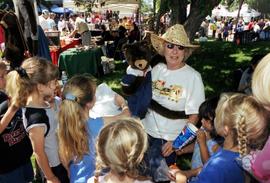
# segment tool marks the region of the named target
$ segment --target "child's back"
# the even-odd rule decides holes
[[[220,148],[220,150],[209,159],[198,176],[198,181],[195,182],[202,182],[207,183],[205,182],[218,183],[230,183],[228,182],[235,183],[244,183],[244,174],[242,170],[237,163],[235,159],[239,157],[239,153],[226,150],[222,148]],[[223,173],[216,173],[220,170]]]

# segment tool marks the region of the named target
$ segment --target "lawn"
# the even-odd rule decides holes
[[[265,54],[270,52],[270,41],[252,43],[238,46],[234,43],[228,42],[212,41],[214,42],[207,42],[201,43],[201,47],[188,59],[187,63],[201,73],[202,77],[205,87],[205,92],[207,97],[218,94],[222,92],[229,91],[235,91],[236,87],[234,76],[235,71],[239,68],[245,69],[249,64],[249,62],[254,54]],[[119,61],[116,61],[116,68],[115,72],[100,78],[101,81],[106,82],[114,91],[120,92],[120,80],[125,72],[126,65]]]

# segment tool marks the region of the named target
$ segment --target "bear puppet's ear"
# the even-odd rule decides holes
[[[145,68],[149,65],[148,64],[147,60],[143,59],[138,59],[140,60],[136,60],[134,63],[134,66],[140,70],[142,70],[147,69]]]

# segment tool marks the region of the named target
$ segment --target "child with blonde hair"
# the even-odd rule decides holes
[[[269,115],[270,107],[270,74],[269,76],[270,70],[270,54],[267,54],[260,62],[257,66],[253,74],[252,81],[252,89],[254,97],[261,103],[264,105],[267,110],[267,111]],[[251,162],[251,170],[253,175],[261,182],[270,182],[270,163],[269,165],[270,159],[270,137],[268,137],[268,139],[264,146],[262,150],[254,154],[255,156],[252,157]]]
[[[82,75],[77,75],[72,78],[65,84],[63,92],[63,100],[60,106],[59,117],[59,129],[58,133],[59,141],[59,153],[66,167],[70,172],[70,182],[80,182],[84,183],[92,176],[95,169],[95,140],[100,130],[104,125],[124,116],[129,116],[130,114],[125,102],[124,98],[119,96],[115,98],[115,104],[122,107],[122,113],[116,116],[106,117],[93,119],[89,117],[89,110],[95,105],[95,97],[96,85],[94,80],[90,76]]]
[[[253,97],[242,94],[223,94],[220,99],[216,110],[215,127],[218,134],[224,137],[224,146],[217,153],[213,155],[203,167],[199,175],[197,180],[190,182],[195,183],[205,182],[214,183],[226,183],[230,182],[245,183],[245,175],[241,168],[236,162],[236,158],[246,155],[251,149],[258,148],[262,145],[267,133],[267,126],[268,116],[266,115],[266,111],[263,106],[258,103]],[[180,171],[176,171],[173,178],[176,178],[176,183],[186,182],[186,178]]]
[[[7,77],[7,91],[10,96],[12,96],[10,109],[22,108],[24,125],[31,141],[35,157],[39,166],[44,174],[47,182],[51,183],[68,182],[67,173],[61,163],[58,153],[58,144],[56,130],[57,124],[55,120],[55,116],[50,105],[47,100],[53,97],[56,88],[59,72],[57,67],[50,62],[42,58],[32,57],[24,61],[21,66],[15,70],[10,72]]]
[[[0,162],[0,182],[6,183],[21,182],[32,182],[34,174],[31,162],[31,157],[33,152],[32,148],[31,143],[27,135],[23,126],[22,115],[21,110],[16,110],[16,112],[8,117],[11,119],[5,124],[2,124],[2,118],[6,112],[8,108],[9,104],[9,98],[5,92],[6,82],[7,68],[6,63],[0,60],[0,117],[1,121],[0,126],[0,147],[1,151]]]
[[[147,140],[147,136],[142,125],[140,121],[132,118],[123,118],[125,119],[118,120],[104,127],[101,131],[98,138],[97,147],[97,163],[96,176],[91,177],[86,183],[104,183],[108,182],[113,183],[118,183],[122,182],[127,183],[151,183],[151,181],[145,177],[140,175],[138,170],[141,165],[141,161],[143,160],[144,154],[147,149],[148,144]],[[101,171],[109,168],[110,171],[104,175],[99,176]]]

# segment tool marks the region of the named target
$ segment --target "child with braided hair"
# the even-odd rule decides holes
[[[101,131],[99,135],[97,145],[97,150],[96,175],[88,179],[87,183],[104,183],[108,182],[113,183],[153,183],[148,178],[140,175],[139,173],[139,169],[142,165],[141,164],[146,150],[148,146],[147,134],[146,134],[142,125],[140,121],[136,119],[130,118],[123,118],[112,123],[104,127]],[[108,169],[108,167],[110,171],[104,175],[100,175],[100,172],[104,169]]]
[[[224,183],[231,182],[244,183],[246,178],[247,178],[241,168],[237,163],[236,159],[245,155],[252,149],[259,148],[261,147],[267,135],[267,125],[268,117],[265,108],[255,100],[252,96],[248,96],[243,94],[223,94],[220,99],[216,110],[215,127],[218,134],[224,137],[224,146],[217,153],[213,155],[203,167],[199,175],[197,180],[190,182],[195,183]],[[176,183],[182,183],[186,182],[186,178],[181,171],[175,171],[170,178],[176,179]]]

